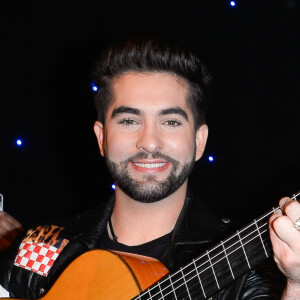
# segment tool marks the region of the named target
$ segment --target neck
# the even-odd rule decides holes
[[[176,192],[164,199],[153,203],[141,203],[127,196],[118,186],[115,192],[115,203],[111,219],[115,233],[118,238],[118,242],[131,246],[145,243],[162,236],[172,231],[184,204],[187,188],[187,182],[185,182]]]

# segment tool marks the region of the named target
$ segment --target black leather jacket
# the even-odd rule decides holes
[[[11,297],[34,299],[41,297],[52,285],[67,265],[79,255],[89,250],[97,248],[97,242],[106,227],[107,221],[112,211],[114,199],[110,199],[105,209],[100,207],[82,214],[67,218],[62,221],[55,222],[56,228],[65,228],[52,230],[52,236],[45,240],[46,243],[54,237],[58,240],[68,242],[56,259],[47,276],[43,276],[39,274],[13,265],[21,242],[24,236],[0,257],[0,285],[9,291]],[[160,260],[172,271],[176,269],[207,249],[234,230],[233,224],[216,216],[208,211],[200,202],[193,200],[188,196],[184,207],[176,224],[170,245]],[[220,299],[256,299],[280,299],[284,285],[284,279],[276,268],[275,264],[271,262],[263,265],[249,272],[210,298],[215,300]],[[37,229],[30,230],[30,236],[36,238]],[[197,296],[192,298],[197,299]]]

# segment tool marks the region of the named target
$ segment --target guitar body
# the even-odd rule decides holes
[[[103,300],[110,300],[131,299],[168,273],[167,268],[160,262],[152,258],[124,253],[118,253],[102,250],[92,250],[81,255],[68,266],[61,275],[47,294],[40,299],[45,300],[77,300],[94,300],[98,299]]]

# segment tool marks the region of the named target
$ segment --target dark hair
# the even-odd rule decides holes
[[[97,63],[94,73],[94,81],[98,88],[94,101],[98,114],[98,120],[104,124],[105,122],[106,114],[113,97],[112,88],[113,80],[126,73],[131,71],[138,72],[160,72],[169,73],[179,77],[185,81],[188,85],[189,91],[187,100],[193,113],[195,125],[195,128],[199,128],[205,121],[207,103],[205,93],[206,87],[209,81],[209,77],[206,73],[205,67],[201,63],[199,59],[186,47],[181,42],[174,39],[161,37],[156,35],[146,35],[120,39],[114,42],[105,50]]]

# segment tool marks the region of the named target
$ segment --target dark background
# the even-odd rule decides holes
[[[0,163],[1,169],[0,192],[5,196],[5,210],[15,216],[27,226],[40,220],[74,213],[94,206],[105,199],[111,191],[111,181],[99,152],[92,128],[96,115],[93,107],[90,74],[95,60],[107,42],[122,34],[146,30],[159,31],[182,39],[189,44],[207,66],[213,78],[210,94],[211,104],[207,122],[211,130],[206,151],[201,161],[197,163],[191,181],[193,189],[210,196],[204,201],[224,215],[231,215],[240,220],[250,220],[276,204],[279,197],[292,194],[300,189],[299,174],[299,105],[300,33],[299,18],[300,2],[296,0],[260,0],[236,1],[236,7],[231,7],[228,1],[197,0],[149,1],[18,1],[1,1],[1,87],[0,122]],[[16,147],[16,138],[23,138],[23,147]],[[207,159],[209,155],[214,155],[215,160],[212,164]]]

